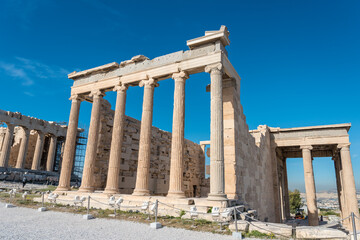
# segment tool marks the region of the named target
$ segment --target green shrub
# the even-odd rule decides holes
[[[265,234],[267,233],[262,233],[256,230],[254,230],[250,232],[244,234],[245,237],[249,238],[251,237],[256,238],[260,238],[271,239],[275,238],[275,235],[273,233]]]
[[[181,210],[180,213],[180,218],[186,214],[187,213],[183,210]]]

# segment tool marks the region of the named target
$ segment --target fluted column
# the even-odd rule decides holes
[[[136,181],[136,185],[134,190],[133,195],[150,195],[149,186],[149,170],[150,166],[151,146],[151,135],[152,125],[153,107],[153,103],[154,87],[157,87],[158,85],[155,80],[151,78],[151,79],[144,81],[144,80],[139,83],[140,87],[144,86],[143,109],[142,114],[140,134],[139,148],[138,157],[138,163]]]
[[[336,181],[338,197],[339,206],[341,213],[341,218],[345,218],[347,213],[346,206],[346,205],[344,201],[344,194],[343,187],[342,172],[341,161],[339,155],[339,153],[337,153],[336,152],[335,157],[333,157],[334,164],[336,177]]]
[[[23,168],[25,163],[28,146],[30,131],[31,130],[23,127],[23,137],[22,137],[19,151],[16,164],[16,168],[22,169]]]
[[[180,198],[185,197],[183,186],[183,168],[184,146],[184,137],[185,115],[185,82],[188,76],[185,72],[181,72],[173,74],[172,78],[175,80],[174,97],[173,121],[172,138],[171,152],[170,175],[169,189],[167,197],[171,197]]]
[[[225,188],[224,171],[224,150],[223,127],[223,106],[222,83],[222,64],[218,64],[210,65],[205,68],[206,72],[210,73],[211,81],[211,129],[210,127],[211,134],[210,139],[211,143],[210,148],[210,192],[208,196],[208,200],[226,200]]]
[[[111,147],[110,152],[109,165],[107,179],[106,187],[104,193],[119,193],[119,176],[122,147],[124,127],[125,106],[126,102],[126,94],[127,86],[124,85],[120,86],[116,86],[113,91],[117,91],[117,96],[112,134]]]
[[[284,184],[285,200],[285,215],[286,219],[290,219],[290,206],[289,195],[288,182],[287,169],[286,158],[284,158]]]
[[[104,95],[101,91],[98,90],[91,92],[90,97],[93,97],[93,102],[91,116],[88,138],[87,146],[85,156],[84,166],[82,178],[82,182],[79,191],[84,192],[94,192],[94,187],[93,176],[95,164],[97,148],[99,132],[100,122],[100,118],[101,102]]]
[[[33,158],[31,170],[38,170],[40,169],[40,165],[43,151],[45,136],[43,132],[39,131],[36,132],[38,133],[37,140],[35,148],[34,156]]]
[[[347,215],[350,215],[352,211],[358,218],[359,216],[359,211],[357,198],[356,193],[355,181],[354,178],[352,165],[350,153],[350,142],[349,144],[339,145],[340,151],[342,169],[343,177],[343,184],[345,200],[347,212]],[[360,229],[360,222],[359,220],[355,221],[357,230],[358,229]],[[352,231],[352,226],[353,225],[349,224],[349,227]],[[347,217],[349,216],[345,216],[343,217]]]
[[[284,222],[286,220],[285,211],[284,194],[285,196],[284,187],[284,179],[283,172],[282,172],[279,177],[280,179],[279,178],[280,186],[279,184],[280,188],[280,202],[281,218],[281,222]]]
[[[309,225],[312,226],[319,226],[318,213],[316,199],[316,192],[313,169],[311,152],[312,148],[311,146],[301,146],[303,158],[304,176],[305,184],[306,196],[308,212]]]
[[[60,175],[59,184],[56,190],[59,191],[66,191],[70,190],[70,185],[71,175],[73,164],[75,154],[78,123],[79,115],[81,100],[78,95],[72,95],[70,98],[72,101],[66,137],[64,148],[63,156]]]
[[[46,167],[46,171],[53,171],[54,160],[55,156],[56,149],[57,137],[55,135],[51,135],[50,138],[50,144],[48,152]]]
[[[11,150],[12,140],[13,142],[14,125],[9,123],[5,123],[7,124],[6,134],[4,140],[3,146],[0,158],[0,167],[4,167],[7,168]]]

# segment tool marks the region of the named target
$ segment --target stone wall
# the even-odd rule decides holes
[[[171,137],[171,133],[167,132],[153,126],[152,131],[152,138],[150,170],[150,188],[151,194],[160,195],[166,195],[169,187]],[[123,193],[131,194],[135,186],[139,145],[140,131],[140,121],[130,117],[126,116],[125,121],[124,138],[123,140],[121,166],[119,182],[120,191]],[[200,196],[208,193],[208,181],[205,180],[205,156],[203,151],[199,145],[188,140],[185,140],[184,161],[184,188],[186,196],[191,197]],[[103,99],[102,104],[101,120],[96,162],[94,177],[96,189],[101,190],[105,188],[107,175],[108,165],[110,150],[114,113],[109,102]]]
[[[235,199],[243,203],[249,207],[258,211],[259,219],[263,220],[276,221],[276,215],[274,193],[275,190],[273,182],[274,177],[272,167],[272,152],[270,144],[270,133],[267,126],[259,126],[259,131],[255,134],[249,133],[249,130],[240,100],[240,83],[232,79],[224,79],[223,84],[223,103],[224,125],[224,153],[225,175],[225,192],[229,199]]]

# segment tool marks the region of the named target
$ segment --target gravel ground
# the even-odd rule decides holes
[[[81,215],[49,211],[45,212],[38,212],[37,210],[26,208],[4,208],[5,204],[0,202],[0,239],[44,239],[48,240],[53,239],[59,239],[63,240],[70,239],[134,239],[134,240],[143,239],[169,240],[184,239],[188,240],[193,239],[204,239],[208,240],[215,239],[234,239],[230,236],[216,234],[192,231],[174,228],[151,229],[147,224],[124,221],[103,219],[83,220]]]

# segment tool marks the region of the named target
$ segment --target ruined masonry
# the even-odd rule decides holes
[[[7,127],[0,127],[0,168],[4,168],[29,169],[35,171],[41,171],[53,172],[56,149],[62,147],[66,134],[66,126],[23,115],[17,112],[12,112],[0,110],[0,122],[5,123]]]

